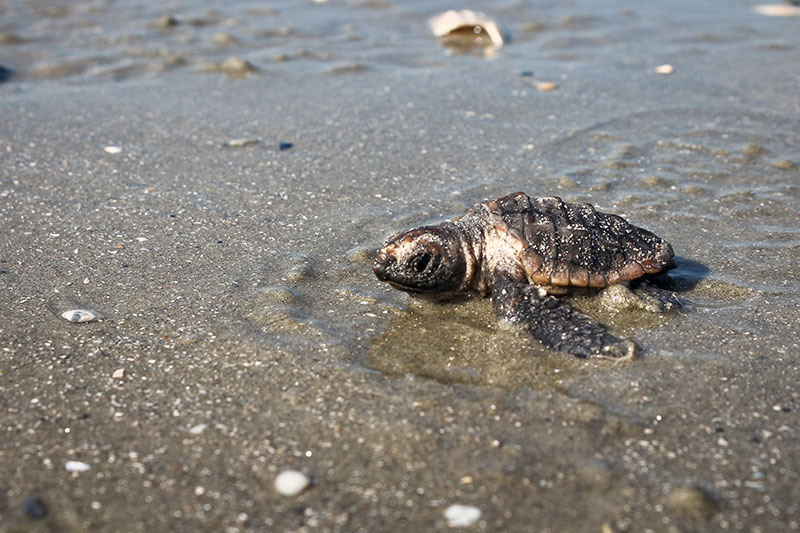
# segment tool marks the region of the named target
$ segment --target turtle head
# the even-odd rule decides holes
[[[455,226],[444,224],[437,226],[427,226],[400,233],[388,239],[383,247],[378,251],[373,270],[379,280],[391,284],[394,288],[413,293],[443,293],[456,291],[461,287],[465,279],[467,265],[462,248],[460,236]]]

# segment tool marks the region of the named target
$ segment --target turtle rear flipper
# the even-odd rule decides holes
[[[510,277],[501,275],[495,279],[491,298],[495,312],[498,318],[525,330],[547,347],[561,352],[568,353],[580,358],[597,357],[620,359],[629,359],[635,357],[635,345],[630,339],[621,339],[609,333],[606,327],[549,295],[542,289],[512,280]]]

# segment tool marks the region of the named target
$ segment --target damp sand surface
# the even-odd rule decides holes
[[[569,3],[477,2],[507,32],[507,45],[491,53],[445,49],[428,32],[426,20],[452,6],[440,1],[254,2],[16,2],[0,5],[0,486],[0,531],[446,531],[452,505],[467,506],[474,531],[768,531],[797,529],[800,522],[799,392],[800,339],[800,123],[797,19],[762,17],[746,3]],[[642,346],[642,356],[634,362],[583,361],[552,353],[496,324],[488,301],[421,302],[377,282],[371,272],[372,251],[395,230],[458,216],[477,202],[516,191],[590,202],[670,240],[679,259],[671,278],[688,307],[680,313],[609,312],[591,295],[572,295],[570,301]],[[298,495],[280,495],[274,481],[285,470],[299,471],[311,482]],[[96,313],[99,319],[73,324],[61,315],[74,309]]]

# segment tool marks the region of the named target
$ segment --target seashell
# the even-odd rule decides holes
[[[773,4],[767,4],[765,5],[757,5],[752,7],[753,11],[761,15],[779,17],[789,17],[800,16],[800,6],[795,5]]]
[[[437,38],[443,38],[455,33],[461,33],[472,32],[477,40],[483,33],[487,36],[489,42],[485,44],[500,48],[504,43],[504,39],[498,25],[493,21],[487,18],[485,14],[466,9],[461,11],[451,10],[447,11],[430,19],[428,23],[429,26]]]
[[[311,481],[307,475],[299,471],[293,470],[287,470],[280,473],[276,478],[274,483],[276,491],[283,496],[294,496],[298,495],[306,489],[311,483]]]
[[[82,472],[87,471],[92,467],[88,464],[80,461],[70,460],[65,463],[65,469],[70,472]]]
[[[456,504],[450,506],[444,511],[444,515],[448,523],[448,526],[452,528],[461,528],[468,527],[475,523],[481,516],[481,510],[473,506]]]
[[[74,323],[80,323],[94,321],[101,319],[102,315],[96,311],[84,309],[74,309],[63,312],[61,315],[64,319]]]

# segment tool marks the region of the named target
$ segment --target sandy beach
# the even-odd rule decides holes
[[[15,0],[0,7],[0,531],[371,531],[509,531],[513,532],[780,531],[800,529],[800,343],[800,63],[800,17],[767,16],[746,1],[647,5],[631,2],[474,2],[504,31],[505,44],[494,51],[451,49],[436,40],[426,22],[454,5],[436,1],[219,2],[88,1],[55,3]],[[677,313],[609,312],[591,294],[567,296],[569,302],[643,348],[634,362],[583,360],[555,353],[497,323],[488,300],[420,301],[377,281],[371,269],[376,248],[395,231],[460,216],[476,203],[517,191],[589,203],[655,232],[673,244],[677,266],[670,274],[686,308]],[[274,480],[287,469],[303,473],[309,485],[296,495],[280,494]],[[99,319],[75,324],[61,315],[72,310],[92,311]]]

